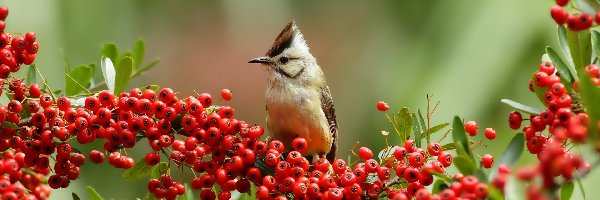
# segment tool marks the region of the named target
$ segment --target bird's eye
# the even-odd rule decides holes
[[[279,60],[281,64],[286,64],[289,60],[289,58],[287,57],[281,57]]]

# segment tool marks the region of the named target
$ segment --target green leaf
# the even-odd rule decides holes
[[[469,157],[465,155],[458,155],[453,158],[453,163],[459,171],[465,175],[465,176],[474,174],[476,169],[477,169],[476,165],[473,160]]]
[[[506,104],[520,111],[535,115],[539,115],[542,111],[541,109],[528,106],[522,104],[512,100],[508,99],[502,99],[501,102]]]
[[[453,182],[453,178],[448,175],[444,173],[440,173],[436,171],[431,171],[431,173],[432,175],[438,177],[439,179],[437,180],[441,180],[448,184],[451,184]]]
[[[134,166],[124,172],[123,177],[126,180],[132,181],[133,180],[137,180],[142,178],[146,176],[151,172],[152,166],[150,166],[146,163],[144,159],[140,159],[140,160],[136,162]]]
[[[595,122],[600,120],[600,106],[598,106],[597,102],[600,102],[600,87],[596,86],[590,79],[590,76],[586,73],[580,73],[580,81],[579,85],[580,93],[584,103],[585,109],[590,119],[590,122]],[[596,142],[599,138],[597,133],[599,132],[598,127],[596,123],[590,123],[588,127],[589,133],[590,138],[592,142]]]
[[[78,94],[83,91],[86,90],[89,85],[90,82],[93,75],[93,68],[89,65],[80,65],[73,69],[73,71],[69,72],[70,73],[65,72],[65,83],[66,85],[65,90],[65,94],[68,96],[72,96]]]
[[[133,74],[131,78],[134,78],[142,74],[152,68],[157,64],[159,63],[159,60],[157,59],[155,60],[149,64],[145,66],[140,69],[135,68],[137,69],[136,70],[134,74]]]
[[[102,49],[102,56],[105,57],[109,58],[112,62],[116,63],[118,58],[118,52],[117,47],[115,44],[111,43],[108,43],[104,45]]]
[[[72,195],[73,200],[80,200],[80,198],[77,194],[73,192]]]
[[[439,124],[432,127],[426,132],[423,131],[422,134],[426,134],[429,133],[429,135],[433,135],[432,134],[437,132],[441,130],[449,125],[449,123],[442,123],[444,124]]]
[[[449,143],[444,145],[443,144],[442,148],[444,151],[456,149],[456,147],[454,143]]]
[[[424,138],[428,139],[426,140],[429,144],[430,139],[429,135],[424,135],[420,133],[424,132],[428,128],[425,123],[425,121],[422,114],[421,113],[419,109],[417,110],[420,128],[419,127],[418,131],[415,131],[415,135],[419,135],[419,139],[420,137],[421,139],[419,142],[420,143],[423,138]]]
[[[148,89],[155,91],[157,91],[161,88],[157,85],[150,85],[145,88]]]
[[[499,162],[495,162],[494,166],[491,171],[490,175],[490,179],[493,179],[496,175],[498,170],[497,170],[501,164],[505,164],[509,166],[510,167],[514,165],[520,158],[524,149],[525,141],[525,137],[523,133],[518,133],[512,138],[510,142],[504,150],[502,155],[500,158]]]
[[[488,183],[488,178],[482,167],[480,167],[474,172],[474,176],[478,178],[480,182],[484,183]]]
[[[458,154],[459,155],[463,155],[468,158],[474,163],[475,160],[474,160],[472,152],[470,145],[469,139],[464,129],[464,124],[461,119],[457,116],[455,116],[453,120],[453,123],[452,138],[457,150]]]
[[[135,43],[133,48],[132,51],[132,57],[134,60],[134,65],[135,69],[139,68],[139,65],[140,67],[142,63],[145,55],[145,44],[143,39],[138,39]]]
[[[592,52],[591,47],[591,36],[589,30],[583,31],[576,31],[578,32],[571,31],[567,31],[567,38],[569,43],[569,47],[574,64],[574,68],[570,70],[573,78],[577,77],[577,73],[576,69],[579,71],[583,71],[583,68],[591,62],[591,56]]]
[[[580,10],[589,14],[593,17],[597,10],[600,10],[600,3],[596,1],[592,0],[576,0],[573,2],[577,5],[575,6],[580,9]]]
[[[116,75],[115,68],[110,58],[108,57],[102,57],[101,60],[101,67],[103,74],[104,79],[106,83],[108,89],[112,92],[116,94],[114,91],[115,91],[115,79]]]
[[[432,187],[432,193],[435,194],[436,194],[444,190],[445,189],[450,187],[442,180],[441,179],[437,179],[434,183]]]
[[[128,84],[131,79],[131,74],[133,70],[133,62],[131,57],[127,56],[126,56],[121,59],[121,61],[119,65],[116,69],[115,88],[114,94],[118,94],[123,91],[124,91]]]
[[[415,143],[414,141],[416,147],[421,148],[422,136],[420,133],[421,131],[421,127],[419,123],[419,121],[416,114],[412,113],[411,112],[412,123],[413,129],[412,127],[414,138]]]
[[[577,181],[577,184],[580,191],[582,195],[583,199],[586,199],[586,195],[585,190],[583,186],[579,177],[580,176],[576,176],[575,180]]]
[[[561,200],[569,200],[571,197],[573,193],[574,187],[574,185],[572,181],[568,181],[563,184],[561,188],[560,193]]]
[[[27,81],[26,80],[27,85],[31,85],[32,84],[37,83],[37,76],[36,69],[34,64],[30,65],[28,70]]]
[[[591,30],[592,46],[593,49],[596,54],[596,58],[600,57],[600,32],[599,32],[596,30]]]
[[[546,53],[551,61],[554,65],[556,69],[556,72],[560,75],[561,79],[561,82],[564,84],[568,91],[572,90],[571,89],[572,84],[574,80],[574,76],[572,74],[571,70],[563,61],[560,57],[551,47],[547,47],[546,49]],[[574,58],[576,66],[577,66],[578,62]],[[573,54],[571,55],[575,55],[577,54]]]
[[[505,199],[504,196],[501,191],[491,184],[489,184],[488,187],[488,195],[489,199],[494,200],[503,200]]]
[[[413,123],[413,119],[409,110],[407,107],[402,107],[395,115],[395,123],[397,127],[396,127],[400,132],[401,141],[403,142],[407,140],[407,138],[411,132]]]
[[[170,174],[170,172],[169,165],[165,162],[160,162],[160,163],[154,166],[151,173],[151,178],[161,178],[159,177],[163,174]]]
[[[7,121],[4,121],[2,124],[2,128],[17,128],[19,127],[15,124]]]
[[[90,186],[87,187],[87,192],[90,200],[104,200],[96,191],[95,189]]]
[[[573,67],[574,65],[573,60],[570,52],[569,45],[566,33],[567,31],[565,27],[561,25],[557,25],[557,33],[559,41],[559,44],[564,56],[568,63],[570,69],[571,68],[575,68]]]

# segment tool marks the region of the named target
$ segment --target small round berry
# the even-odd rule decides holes
[[[364,160],[368,160],[373,158],[373,153],[369,148],[365,147],[361,147],[358,152],[358,156],[362,159]]]
[[[492,128],[486,128],[485,130],[484,128],[484,133],[486,138],[490,140],[492,140],[496,138],[496,131]]]
[[[490,154],[486,154],[481,158],[481,162],[484,168],[491,168],[493,164],[494,159],[492,155]]]
[[[520,113],[516,111],[511,111],[508,118],[508,122],[511,129],[516,130],[520,128],[523,120],[521,113]]]
[[[478,130],[478,126],[477,122],[473,121],[470,121],[466,122],[464,126],[465,126],[465,130],[470,136],[474,136],[477,135]]]
[[[429,154],[433,156],[437,156],[443,151],[442,146],[438,143],[431,143],[429,144],[427,149]]]
[[[8,8],[4,6],[1,6],[0,9],[0,20],[5,20],[7,17],[9,13],[8,10]]]
[[[292,144],[292,149],[296,151],[301,152],[301,153],[307,150],[308,149],[308,145],[307,140],[301,137],[298,137],[293,140],[291,146]]]
[[[231,91],[232,90],[226,89],[222,89],[221,92],[221,98],[226,101],[230,101],[232,99],[232,95],[233,95]]]
[[[388,106],[386,102],[382,101],[378,101],[376,106],[378,110],[384,112],[388,110],[389,110],[390,107]]]

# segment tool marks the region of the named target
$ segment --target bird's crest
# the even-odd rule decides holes
[[[273,57],[278,55],[288,48],[293,46],[304,50],[308,51],[308,47],[304,39],[302,34],[297,26],[296,27],[295,21],[292,21],[285,26],[285,27],[277,37],[271,47],[268,51],[266,55],[269,57]]]

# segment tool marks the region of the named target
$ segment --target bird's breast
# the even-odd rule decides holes
[[[321,108],[320,96],[318,91],[304,88],[282,87],[270,87],[267,91],[266,99],[268,112],[267,117],[267,122],[273,138],[281,140],[288,146],[295,137],[299,136],[305,138],[308,143],[307,155],[312,154],[320,154],[329,152],[331,141],[331,133],[329,133],[328,124]]]

